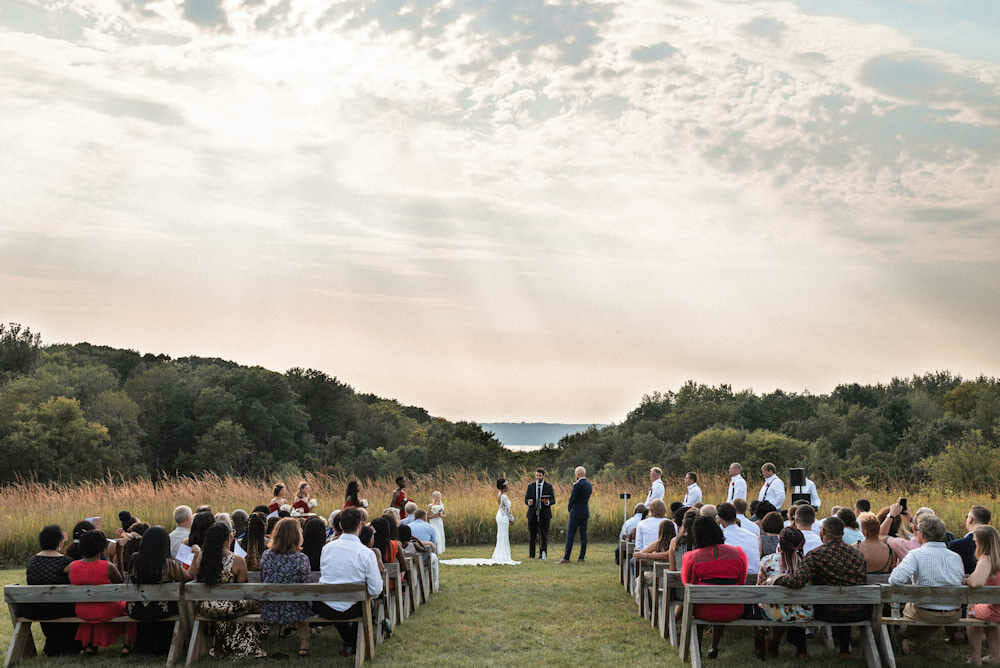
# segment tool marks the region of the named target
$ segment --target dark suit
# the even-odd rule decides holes
[[[527,507],[527,517],[530,537],[529,546],[529,558],[535,558],[536,541],[540,543],[539,548],[540,552],[547,553],[547,541],[552,512],[550,506],[556,502],[553,487],[547,481],[543,481],[539,491],[537,481],[530,484],[525,493],[525,503]],[[548,505],[541,503],[543,499],[548,500]],[[534,502],[528,506],[529,501]]]
[[[589,517],[589,500],[592,493],[592,486],[586,478],[581,478],[574,483],[568,504],[569,518],[564,558],[569,561],[576,531],[580,530],[580,546],[579,560],[584,560],[587,546],[587,524]]]
[[[972,532],[962,538],[951,541],[947,543],[948,549],[958,554],[962,559],[965,572],[967,575],[972,573],[976,566],[975,545]]]

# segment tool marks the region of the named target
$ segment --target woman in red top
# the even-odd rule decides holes
[[[283,495],[286,489],[284,483],[278,482],[274,487],[273,492],[273,496],[268,505],[268,509],[269,513],[273,513],[279,510],[281,506],[286,504],[286,501]]]
[[[405,506],[408,501],[405,490],[406,482],[405,477],[401,476],[396,479],[397,488],[393,493],[391,499],[390,506],[399,510],[401,517],[405,517]]]
[[[741,548],[725,544],[722,530],[713,518],[699,516],[695,521],[693,527],[695,549],[683,554],[681,576],[683,584],[737,585],[743,585],[746,581],[748,562],[746,555]],[[744,612],[744,604],[703,604],[694,606],[694,614],[696,618],[707,621],[726,622],[741,618]],[[708,658],[716,658],[718,654],[718,647],[724,627],[717,626],[713,628],[712,647],[708,654]]]
[[[123,630],[127,630],[127,638],[122,654],[127,656],[135,642],[137,628],[135,623],[109,623],[109,620],[127,615],[124,602],[106,602],[102,603],[76,603],[75,608],[76,615],[86,621],[78,626],[76,638],[84,648],[84,654],[95,654],[98,648],[113,645],[119,640]],[[80,548],[83,558],[69,564],[69,580],[72,585],[98,585],[120,583],[124,580],[117,568],[107,560],[101,559],[102,553],[108,543],[106,535],[99,531],[89,531],[80,538]]]
[[[345,503],[342,508],[342,511],[352,507],[363,507],[363,503],[359,497],[360,489],[360,483],[356,480],[352,480],[348,483],[345,495]]]

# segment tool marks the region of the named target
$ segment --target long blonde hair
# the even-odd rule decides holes
[[[978,559],[984,556],[989,556],[991,564],[990,569],[990,576],[993,576],[1000,572],[1000,533],[993,527],[989,525],[980,525],[974,531],[974,538],[976,546],[975,556]]]
[[[306,498],[303,494],[306,487],[308,487],[308,481],[301,481],[299,484],[297,493],[296,494],[296,498]]]

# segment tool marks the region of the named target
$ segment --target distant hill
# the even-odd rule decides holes
[[[525,422],[515,423],[504,422],[506,423],[480,423],[481,428],[488,432],[492,432],[498,440],[506,446],[521,445],[535,445],[539,446],[551,443],[557,443],[563,436],[583,432],[592,426],[600,428],[605,425],[595,424],[532,423]]]

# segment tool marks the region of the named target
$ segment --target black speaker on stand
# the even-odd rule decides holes
[[[791,468],[789,471],[789,480],[792,490],[805,487],[806,481],[806,477],[804,468]],[[793,491],[791,495],[791,501],[793,504],[800,500],[811,502],[811,494],[807,493],[797,493]]]

